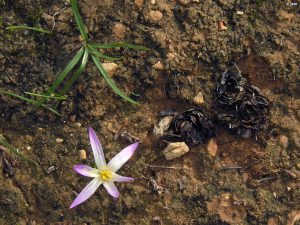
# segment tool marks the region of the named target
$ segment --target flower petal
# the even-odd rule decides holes
[[[113,180],[115,182],[130,182],[134,181],[134,178],[131,177],[121,176],[115,173],[113,173],[112,181]]]
[[[75,165],[74,168],[75,171],[80,174],[84,176],[91,177],[98,177],[99,175],[98,169],[93,168],[86,165]]]
[[[107,181],[109,182],[104,182],[103,184],[106,189],[110,195],[114,197],[114,198],[118,198],[119,196],[119,192],[115,185],[112,181]]]
[[[137,148],[139,143],[138,142],[133,144],[132,144],[128,146],[125,148],[120,152],[108,163],[108,167],[114,172],[116,172],[121,168],[124,163],[128,161],[133,154]]]
[[[102,167],[106,166],[105,158],[104,155],[102,147],[100,142],[94,130],[90,127],[89,128],[89,135],[90,141],[92,148],[96,165],[98,169],[102,168]]]
[[[94,194],[97,189],[100,185],[102,183],[100,179],[96,178],[94,178],[79,194],[73,202],[70,207],[71,208],[73,208],[78,205],[85,201]]]

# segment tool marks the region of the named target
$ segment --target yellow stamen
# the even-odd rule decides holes
[[[107,181],[111,179],[112,178],[112,174],[111,171],[107,170],[102,171],[100,172],[100,176],[103,181]]]

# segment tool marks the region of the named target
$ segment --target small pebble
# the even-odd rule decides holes
[[[163,150],[163,154],[164,154],[167,160],[171,160],[179,157],[185,154],[189,151],[189,147],[184,143],[186,142],[176,142],[172,143],[168,143],[170,144]]]
[[[87,158],[86,151],[84,150],[79,150],[79,156],[80,160],[85,160]]]
[[[168,130],[173,119],[173,116],[167,116],[163,118],[159,121],[158,125],[155,125],[153,130],[153,134],[157,137],[159,137],[163,136],[166,131]]]
[[[75,125],[75,126],[79,128],[83,125],[79,122],[76,122]]]
[[[64,141],[64,140],[60,138],[56,138],[55,142],[56,140],[56,143],[63,143]]]
[[[163,64],[159,61],[155,63],[152,67],[154,69],[159,70],[163,70],[164,68]]]
[[[218,29],[219,31],[223,31],[228,29],[227,26],[226,26],[224,21],[219,21],[218,24]]]
[[[243,11],[237,11],[236,14],[241,15],[245,14],[244,13]]]
[[[156,0],[151,0],[151,4],[154,5],[156,4]]]
[[[188,5],[190,2],[190,0],[179,0],[179,3],[183,5]]]
[[[211,139],[208,144],[207,147],[208,154],[213,157],[215,157],[217,153],[217,145],[215,141],[216,140]]]
[[[73,122],[75,122],[76,118],[76,115],[71,115],[70,117],[70,121]]]
[[[149,15],[149,19],[153,22],[157,22],[161,20],[163,16],[163,15],[160,11],[156,11],[152,10],[153,11],[150,11]]]
[[[52,172],[56,169],[55,166],[50,166],[47,170],[47,172],[48,174]]]
[[[200,105],[204,103],[204,97],[202,93],[203,92],[198,92],[198,94],[193,98],[193,102],[198,105]]]
[[[135,4],[139,7],[141,7],[143,5],[144,1],[145,0],[135,0]]]
[[[123,39],[125,36],[126,31],[126,27],[121,23],[116,23],[113,27],[113,28],[112,32],[115,37],[119,39]]]
[[[279,146],[283,147],[284,149],[287,148],[287,147],[289,143],[288,137],[284,135],[279,135],[277,138],[277,142]]]
[[[108,63],[102,63],[102,65],[107,72],[110,76],[113,76],[116,71],[118,67],[118,65],[114,63],[110,62]]]

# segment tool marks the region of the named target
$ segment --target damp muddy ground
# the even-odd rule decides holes
[[[103,43],[122,41],[146,46],[152,50],[146,52],[117,49],[112,54],[125,57],[116,63],[118,67],[112,77],[121,89],[141,104],[136,107],[116,96],[90,63],[59,107],[60,116],[5,95],[0,95],[0,133],[23,154],[38,164],[34,168],[11,154],[6,154],[14,169],[14,175],[10,177],[0,174],[0,224],[169,224],[205,225],[226,224],[250,224],[287,225],[300,224],[300,77],[299,73],[300,57],[300,3],[296,1],[231,0],[226,1],[180,0],[94,0],[77,1],[92,41]],[[0,87],[22,95],[25,91],[43,93],[74,54],[73,50],[80,44],[80,37],[74,21],[71,8],[67,1],[33,0],[1,0],[0,8]],[[242,74],[248,81],[260,88],[263,94],[269,99],[271,106],[266,128],[248,139],[240,138],[222,126],[217,126],[216,144],[217,150],[213,151],[205,144],[192,147],[188,153],[171,161],[166,160],[162,152],[167,144],[153,135],[153,127],[159,120],[158,115],[160,111],[175,108],[180,112],[195,107],[194,97],[200,92],[204,95],[203,107],[212,112],[216,111],[214,97],[217,81],[231,62],[236,62]],[[122,196],[116,201],[102,187],[86,202],[72,210],[68,209],[75,197],[90,180],[72,171],[75,164],[85,164],[93,166],[94,162],[90,149],[87,132],[87,126],[92,126],[98,134],[104,148],[106,158],[109,159],[131,142],[122,138],[115,139],[116,132],[121,128],[143,141],[136,153],[122,169],[121,174],[134,177],[136,182],[116,184]],[[53,30],[53,36],[25,31],[7,32],[4,27],[23,24]],[[79,157],[79,150],[87,151],[87,159],[82,161]]]

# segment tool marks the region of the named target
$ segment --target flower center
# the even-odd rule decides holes
[[[102,171],[100,172],[100,176],[103,181],[107,181],[111,179],[112,178],[112,174],[111,171],[107,170]]]

